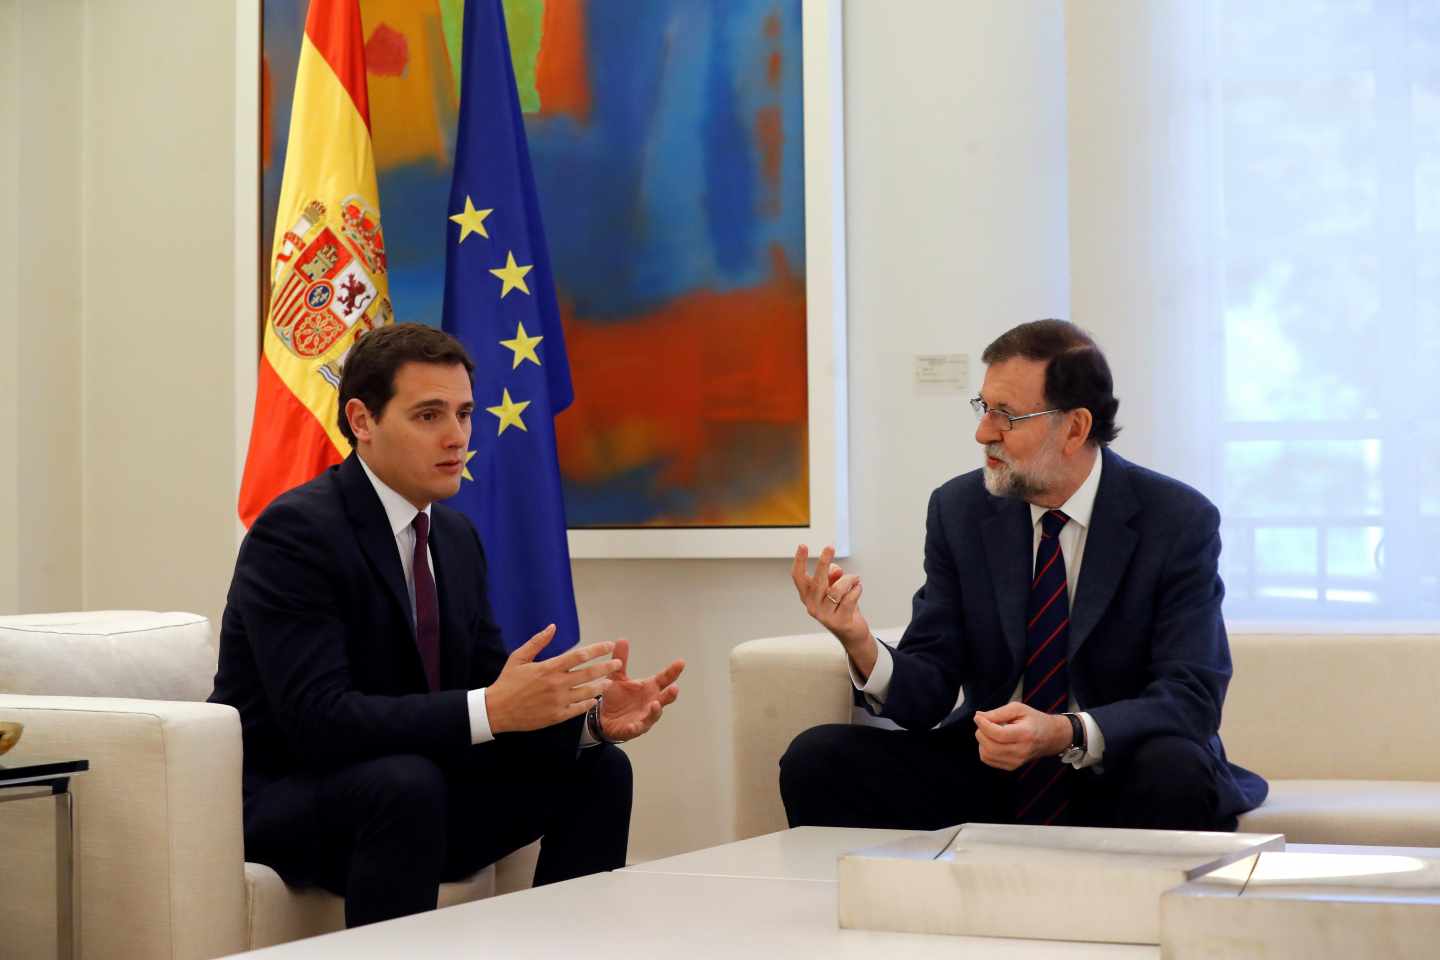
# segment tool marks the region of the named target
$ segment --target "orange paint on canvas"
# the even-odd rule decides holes
[[[434,2],[416,3],[411,0],[361,0],[362,19],[366,33],[367,58],[373,48],[380,56],[379,63],[371,62],[367,68],[369,97],[373,115],[384,117],[384,123],[371,125],[376,167],[386,169],[427,160],[440,164],[449,163],[449,153],[442,130],[454,127],[453,89],[438,6]]]
[[[792,371],[805,369],[805,295],[803,278],[790,272],[778,247],[772,249],[773,280],[760,287],[723,293],[699,291],[626,324],[602,324],[567,315],[564,328],[578,402],[557,421],[557,442],[567,476],[578,482],[592,482],[648,464],[663,463],[662,483],[692,487],[714,454],[715,437],[754,424],[806,429],[807,384]],[[778,495],[793,505],[809,502],[793,488]],[[773,504],[776,493],[766,493],[765,501]],[[734,522],[729,506],[724,518]],[[798,486],[808,491],[808,480]]]
[[[571,116],[582,122],[588,121],[591,108],[591,96],[585,38],[585,6],[582,0],[548,0],[544,8],[543,30],[536,68],[536,88],[539,95],[542,114]]]
[[[766,75],[767,85],[773,89],[778,89],[782,74],[783,59],[780,51],[772,51],[767,58]]]
[[[721,513],[710,515],[703,514],[696,520],[684,525],[722,525],[743,526],[806,525],[809,521],[809,482],[808,468],[796,478],[769,491],[765,494],[745,503],[729,506]],[[675,521],[669,518],[659,518],[654,525]],[[808,436],[802,436],[802,444],[808,447]]]

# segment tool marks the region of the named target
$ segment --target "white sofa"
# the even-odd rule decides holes
[[[22,740],[1,762],[33,756],[88,758],[90,770],[71,781],[76,804],[81,957],[206,959],[343,928],[343,900],[319,889],[291,889],[267,866],[244,862],[241,811],[241,735],[238,715],[231,707],[202,702],[210,692],[216,664],[216,643],[207,618],[188,613],[102,612],[0,617],[0,718],[25,723]],[[54,956],[54,817],[51,803],[36,801],[0,806],[0,847],[4,861],[0,916],[0,957]],[[460,883],[441,886],[441,907],[529,886],[538,847],[534,844]]]
[[[1240,829],[1284,833],[1291,842],[1440,846],[1440,704],[1435,678],[1440,676],[1440,634],[1278,633],[1230,636],[1234,673],[1223,712],[1222,735],[1230,759],[1267,777],[1271,790],[1265,804],[1241,818]],[[756,639],[739,645],[731,653],[736,832],[739,839],[785,828],[785,818],[778,791],[778,760],[794,736],[813,725],[857,720],[845,659],[837,642],[827,634]],[[880,632],[887,642],[898,642],[900,629]]]

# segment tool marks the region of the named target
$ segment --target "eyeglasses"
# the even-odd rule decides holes
[[[978,422],[984,422],[988,417],[995,430],[1002,432],[1006,432],[1012,429],[1016,423],[1036,417],[1063,411],[1058,407],[1033,413],[1016,416],[1012,416],[1001,411],[990,409],[987,403],[979,395],[969,401]]]

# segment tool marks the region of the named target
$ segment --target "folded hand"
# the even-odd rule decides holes
[[[1062,715],[1043,713],[1019,701],[1013,701],[993,710],[977,712],[974,716],[980,759],[989,766],[1004,770],[1014,770],[1036,757],[1058,754],[1069,745],[1072,730],[1069,720]]]

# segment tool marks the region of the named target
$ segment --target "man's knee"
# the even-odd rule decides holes
[[[542,773],[510,784],[516,801],[505,812],[507,827],[517,846],[533,841],[555,827],[556,823],[573,819],[575,815],[574,798],[582,797],[587,815],[594,822],[628,825],[633,805],[633,773],[630,760],[622,749],[613,745],[601,744],[582,748],[576,753],[572,744],[570,757],[562,763],[547,766]]]
[[[1134,752],[1132,763],[1152,784],[1152,789],[1160,791],[1170,789],[1179,792],[1187,791],[1197,782],[1213,781],[1213,767],[1205,747],[1189,739],[1172,736],[1160,736],[1141,742]]]
[[[398,754],[376,758],[361,765],[350,782],[349,791],[361,807],[367,809],[371,816],[391,820],[398,819],[444,830],[447,801],[447,785],[444,772],[433,760],[417,754]]]
[[[581,752],[593,755],[595,768],[595,777],[601,782],[611,786],[618,792],[629,795],[633,788],[633,772],[631,763],[623,750],[611,745],[600,745]]]
[[[853,776],[853,764],[849,761],[854,751],[854,727],[844,724],[829,724],[811,728],[796,736],[779,761],[780,772],[779,777],[782,799],[788,809],[808,807],[814,799],[833,795],[843,782]]]
[[[583,782],[583,795],[589,796],[605,806],[613,816],[623,813],[628,820],[633,794],[633,772],[631,764],[625,752],[617,747],[606,744],[582,749],[577,763]]]
[[[1214,764],[1205,746],[1185,738],[1162,735],[1145,741],[1137,747],[1128,764],[1127,793],[1124,804],[1141,820],[1133,825],[1171,829],[1214,829],[1218,796]]]

